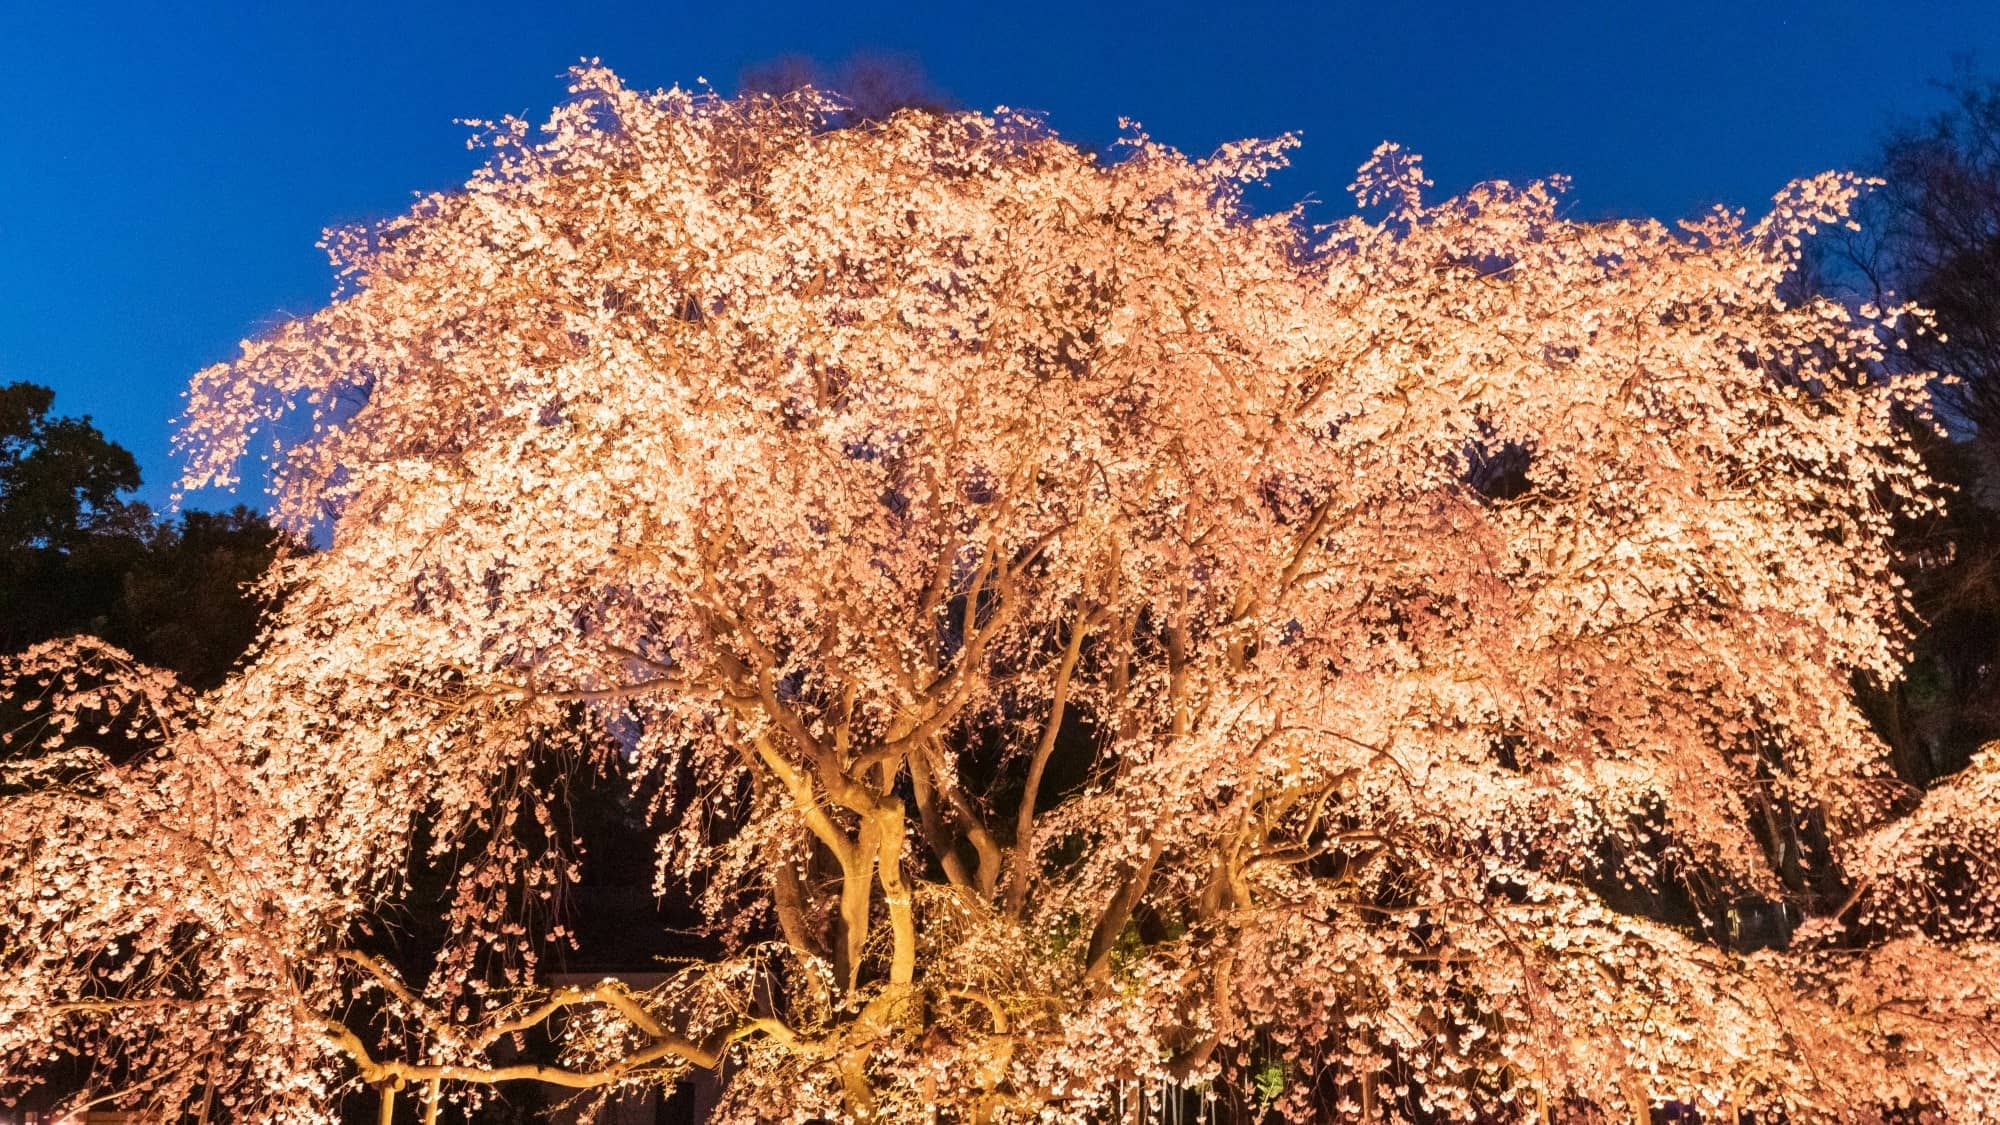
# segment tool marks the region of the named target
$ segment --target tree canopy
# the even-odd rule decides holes
[[[11,653],[55,637],[85,632],[111,641],[205,689],[219,683],[255,637],[261,601],[249,592],[281,548],[303,549],[303,542],[280,535],[262,515],[242,506],[225,513],[190,511],[165,519],[128,495],[141,484],[133,454],[100,433],[88,418],[53,416],[54,392],[48,387],[19,381],[0,388],[0,653]]]
[[[12,663],[7,682],[47,716],[0,812],[0,1075],[31,1084],[55,1049],[97,1062],[90,1090],[161,1112],[323,1120],[359,1087],[469,1105],[514,1079],[598,1092],[718,1080],[717,1120],[1096,1120],[1149,1103],[1302,1120],[1638,1120],[1668,1100],[1797,1121],[2000,1114],[1993,895],[1996,757],[1921,793],[1903,784],[1853,699],[1854,678],[1895,678],[1908,636],[1891,535],[1933,500],[1909,431],[1925,415],[1921,379],[1885,362],[1911,310],[1785,295],[1805,236],[1845,217],[1859,183],[1834,174],[1792,184],[1757,221],[1722,210],[1680,226],[1567,218],[1557,182],[1489,185],[1434,203],[1416,156],[1384,144],[1356,176],[1357,214],[1323,226],[1243,202],[1292,142],[1243,142],[1196,160],[1133,132],[1111,160],[1076,149],[1026,115],[907,111],[837,129],[831,98],[633,91],[591,64],[547,123],[493,122],[491,162],[468,183],[381,225],[330,236],[343,294],[195,377],[185,432],[191,487],[233,479],[247,453],[270,450],[281,518],[332,527],[328,551],[279,560],[266,581],[286,596],[241,672],[203,694],[86,641],[40,647]],[[560,780],[582,771],[628,780],[657,826],[656,886],[693,897],[707,922],[700,956],[587,986],[554,983],[575,867]],[[413,886],[443,882],[446,932],[420,965],[387,952]],[[151,749],[128,764],[81,769],[112,722]]]
[[[55,394],[51,389],[24,381],[0,386],[0,549],[40,546],[67,547],[99,525],[116,519],[124,506],[118,495],[139,486],[138,466],[129,451],[109,441],[85,418],[49,417]]]
[[[1984,743],[2000,738],[2000,84],[1963,69],[1945,86],[1951,108],[1927,122],[1900,126],[1886,138],[1872,171],[1881,182],[1862,204],[1863,229],[1832,239],[1824,257],[1833,286],[1871,300],[1886,291],[1901,291],[1924,303],[1929,330],[1910,334],[1902,366],[1947,374],[1932,386],[1952,435],[1921,442],[1929,473],[1955,497],[1948,510],[1906,522],[1902,540],[1914,606],[1924,622],[1903,681],[1867,695],[1879,725],[1916,781],[1955,771]]]

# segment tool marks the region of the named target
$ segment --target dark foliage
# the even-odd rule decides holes
[[[252,586],[281,551],[301,548],[246,506],[222,513],[189,511],[170,521],[125,496],[141,482],[136,462],[128,451],[105,438],[86,418],[51,417],[53,390],[19,381],[0,388],[0,652],[13,652],[54,637],[77,633],[94,634],[135,654],[140,660],[171,669],[197,689],[217,685],[252,643],[263,607]]]
[[[1880,303],[1915,299],[1935,318],[1927,325],[1912,324],[1895,356],[1908,369],[1941,372],[1934,396],[1950,437],[1925,436],[1919,443],[1930,473],[1946,490],[1946,512],[1902,527],[1903,571],[1920,624],[1906,677],[1895,685],[1863,687],[1862,698],[1907,781],[1923,787],[1964,767],[1977,747],[2000,737],[2000,84],[1963,68],[1943,85],[1951,108],[1926,121],[1899,126],[1884,141],[1872,172],[1882,180],[1860,214],[1861,231],[1845,238],[1821,262],[1828,276],[1812,279],[1817,287]]]

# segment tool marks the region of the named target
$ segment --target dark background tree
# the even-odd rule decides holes
[[[50,418],[54,391],[36,384],[17,382],[0,387],[0,543],[11,549],[34,546],[66,548],[97,531],[116,524],[129,510],[118,494],[139,487],[140,475],[131,453],[106,439],[86,418]]]
[[[1898,294],[1921,303],[1936,315],[1936,331],[1915,334],[1909,342],[1910,357],[1917,365],[1955,375],[1958,381],[1938,387],[1939,402],[1957,435],[1989,448],[2000,445],[2000,84],[1962,68],[1944,87],[1953,107],[1923,123],[1897,127],[1883,144],[1875,174],[1884,181],[1870,199],[1856,263],[1878,295]]]
[[[13,652],[52,637],[85,632],[103,637],[145,661],[173,670],[193,687],[218,684],[253,641],[262,605],[252,586],[279,553],[301,545],[276,531],[262,515],[242,505],[223,513],[189,511],[167,520],[127,496],[142,483],[133,454],[105,438],[87,417],[53,416],[54,394],[48,387],[17,381],[0,387],[0,652]]]
[[[877,52],[856,54],[831,67],[805,55],[786,55],[745,68],[737,79],[740,90],[779,97],[807,88],[822,91],[839,91],[845,109],[826,123],[830,127],[847,127],[883,120],[903,108],[938,113],[956,108],[954,102],[933,84],[918,61],[904,55]]]
[[[1919,445],[1931,473],[1950,493],[1945,512],[1904,526],[1904,574],[1921,624],[1903,681],[1863,692],[1879,731],[1894,749],[1905,778],[1920,787],[1962,768],[1980,745],[2000,737],[2000,81],[1980,77],[1967,62],[1941,85],[1950,107],[1925,121],[1899,124],[1883,140],[1871,171],[1883,182],[1864,203],[1859,230],[1837,239],[1822,286],[1879,303],[1913,299],[1930,310],[1934,320],[1906,331],[1898,362],[1910,369],[1941,372],[1934,397],[1949,436],[1925,438]]]
[[[132,454],[108,440],[85,418],[51,417],[52,389],[18,381],[0,388],[0,651],[12,651],[59,633],[83,629],[107,619],[116,599],[119,577],[135,558],[143,540],[148,512],[120,500],[120,494],[139,487],[140,474]]]

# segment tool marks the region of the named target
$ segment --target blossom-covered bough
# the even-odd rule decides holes
[[[1556,184],[1490,185],[1430,204],[1417,158],[1385,144],[1357,177],[1361,215],[1321,228],[1241,202],[1290,142],[1236,145],[1196,161],[1138,135],[1102,162],[1018,115],[912,113],[828,129],[826,100],[633,92],[592,64],[547,125],[492,124],[492,160],[467,185],[379,226],[332,237],[343,292],[195,379],[185,430],[190,485],[229,481],[246,455],[266,452],[283,518],[329,529],[330,548],[277,566],[282,608],[237,676],[197,698],[80,641],[34,651],[9,673],[17,731],[0,811],[0,1074],[12,1090],[57,1078],[155,1116],[323,1120],[364,1086],[432,1118],[516,1078],[594,1093],[719,1076],[718,1120],[1077,1121],[1168,1111],[1226,1119],[1634,1121],[1675,1100],[1727,1121],[1991,1120],[2000,1113],[1994,754],[1922,795],[1898,781],[1850,697],[1855,676],[1897,676],[1905,605],[1890,568],[1890,520],[1930,501],[1905,430],[1923,421],[1921,390],[1878,362],[1915,313],[1779,297],[1808,231],[1842,219],[1859,183],[1832,175],[1794,184],[1758,222],[1721,211],[1682,226],[1566,219]],[[723,955],[673,967],[660,984],[548,985],[543,959],[574,865],[553,777],[577,769],[628,778],[653,797],[660,887],[696,894]],[[448,936],[423,975],[378,954],[417,867],[447,872]],[[87,752],[115,719],[123,751]]]

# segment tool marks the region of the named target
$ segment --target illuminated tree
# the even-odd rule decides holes
[[[1844,215],[1857,183],[1830,175],[1792,185],[1762,221],[1719,212],[1683,227],[1565,220],[1557,184],[1489,185],[1432,205],[1416,157],[1385,144],[1358,175],[1360,215],[1321,229],[1241,203],[1290,142],[1245,143],[1193,161],[1138,134],[1102,163],[1019,115],[907,113],[833,130],[821,99],[637,93],[591,65],[542,132],[503,120],[483,172],[386,225],[331,237],[344,293],[196,378],[185,433],[191,486],[230,480],[247,453],[268,448],[282,518],[330,527],[331,549],[277,565],[284,603],[243,672],[198,698],[87,644],[36,649],[12,673],[50,718],[8,769],[0,1051],[13,1082],[32,1081],[55,1043],[136,1104],[265,1118],[320,1118],[359,1083],[435,1106],[518,1077],[603,1092],[723,1070],[723,1119],[1098,1120],[1143,1104],[1374,1120],[1635,1120],[1666,1100],[1852,1121],[1903,1110],[1968,1122],[2000,1113],[1994,923],[1995,758],[1921,796],[1899,787],[1850,696],[1853,677],[1897,673],[1904,607],[1887,547],[1892,517],[1922,503],[1926,483],[1899,425],[1922,397],[1881,363],[1907,311],[1778,298],[1805,234]],[[649,986],[544,984],[573,865],[556,777],[579,768],[633,779],[661,829],[657,884],[696,895],[719,950]],[[418,869],[449,875],[449,940],[420,976],[377,954]],[[156,748],[116,768],[90,757],[99,727]]]

